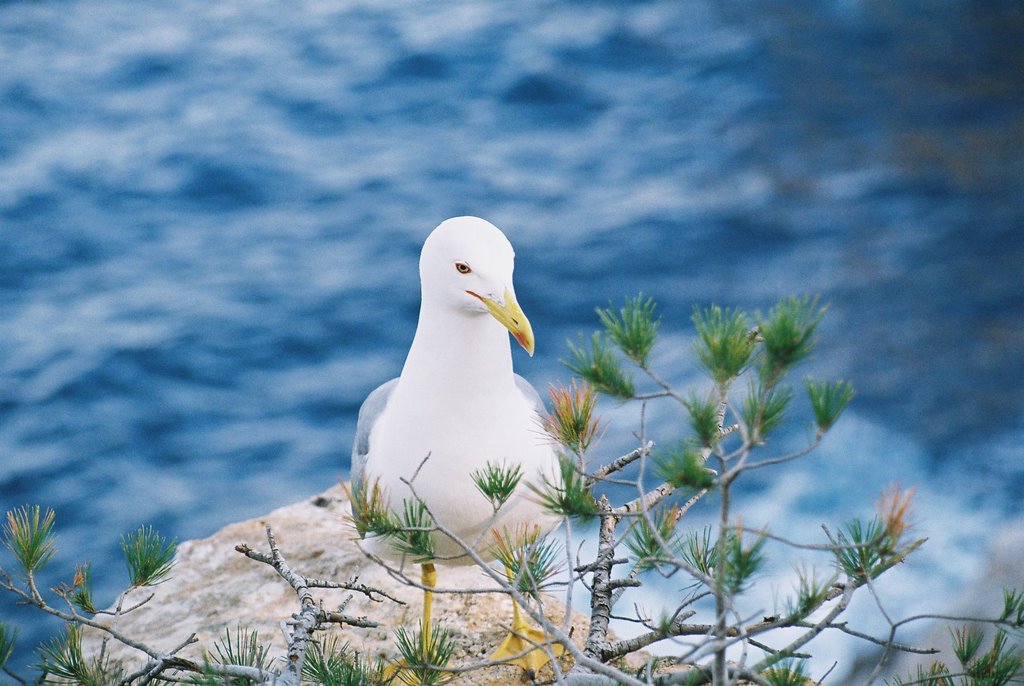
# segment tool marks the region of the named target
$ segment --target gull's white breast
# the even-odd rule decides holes
[[[513,385],[470,397],[456,394],[444,397],[420,393],[399,384],[372,430],[366,466],[367,484],[377,483],[387,492],[392,510],[402,512],[402,500],[419,496],[439,523],[453,532],[467,544],[474,545],[485,558],[491,559],[492,529],[513,531],[538,524],[546,531],[555,525],[555,518],[545,513],[525,484],[539,484],[542,471],[550,480],[555,459],[550,439],[545,436],[532,403]],[[471,475],[489,464],[520,464],[524,476],[515,496],[495,515],[489,501],[477,490]],[[436,533],[434,541],[439,563],[470,564],[462,548],[448,537]],[[373,551],[392,558],[379,542],[372,544]]]

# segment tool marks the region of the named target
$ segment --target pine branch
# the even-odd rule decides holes
[[[888,642],[866,633],[855,630],[849,627],[847,622],[830,623],[826,628],[833,629],[876,645],[884,647]],[[923,648],[895,642],[891,644],[894,649],[907,653],[927,655],[940,653],[941,651],[935,648]],[[813,628],[814,625],[806,622],[799,622],[792,626],[803,628]]]
[[[193,661],[159,651],[119,631],[112,626],[98,620],[81,615],[72,605],[67,611],[52,607],[41,598],[37,600],[31,589],[27,591],[11,584],[0,582],[0,586],[20,597],[28,604],[35,606],[45,613],[61,619],[67,623],[91,627],[121,643],[148,656],[153,664],[163,665],[162,669],[174,668],[197,673],[202,672],[202,667]],[[217,672],[226,676],[247,678],[261,683],[273,676],[247,667],[224,666]]]
[[[284,671],[274,682],[276,686],[300,686],[304,661],[313,641],[314,634],[321,625],[327,623],[349,624],[362,627],[375,627],[380,625],[364,617],[353,618],[343,614],[327,612],[314,600],[309,582],[305,577],[293,570],[282,555],[271,527],[268,523],[265,528],[270,555],[258,552],[244,544],[236,545],[236,550],[247,557],[271,566],[294,590],[301,609],[288,624],[292,631],[288,638],[287,659]],[[387,594],[377,589],[352,584],[350,590],[358,591],[372,599],[376,595],[391,598]]]
[[[594,563],[589,567],[592,577],[590,585],[591,597],[591,612],[588,632],[584,645],[584,654],[591,659],[603,662],[602,652],[606,646],[612,605],[612,596],[614,589],[610,583],[614,556],[614,534],[618,518],[613,512],[606,496],[601,496],[598,502],[599,518],[600,524],[597,554]]]
[[[603,466],[586,477],[586,483],[588,487],[593,487],[599,482],[604,480],[612,474],[622,470],[640,458],[650,455],[654,445],[654,441],[647,441],[645,444]]]

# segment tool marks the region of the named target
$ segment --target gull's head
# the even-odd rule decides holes
[[[506,236],[496,227],[483,219],[465,216],[449,219],[440,224],[426,239],[420,257],[420,275],[424,307],[441,307],[457,311],[472,317],[490,315],[508,329],[513,336],[532,357],[534,349],[534,339],[531,325],[517,303],[513,287],[514,251]]]

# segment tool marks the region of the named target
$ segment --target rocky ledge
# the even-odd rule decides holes
[[[327,609],[336,608],[352,596],[344,610],[347,615],[364,616],[380,624],[379,628],[332,628],[326,635],[336,634],[362,656],[395,658],[394,630],[398,627],[417,628],[422,609],[422,592],[397,581],[382,568],[366,558],[354,543],[355,531],[346,519],[350,505],[340,486],[315,497],[277,510],[259,518],[227,526],[208,538],[180,543],[171,579],[151,589],[136,590],[124,605],[128,606],[154,594],[144,606],[117,620],[116,629],[159,650],[172,650],[194,632],[200,640],[179,654],[201,661],[204,649],[213,651],[214,642],[238,627],[259,632],[260,641],[271,644],[271,655],[285,655],[285,643],[280,624],[300,609],[293,589],[268,565],[249,559],[235,550],[236,545],[245,544],[256,550],[268,551],[264,525],[272,527],[282,554],[295,571],[311,578],[358,582],[384,591],[405,603],[373,602],[361,595],[339,590],[317,590],[316,595]],[[437,594],[434,599],[434,618],[450,631],[455,647],[453,665],[482,661],[500,642],[511,615],[511,601],[501,593]],[[506,685],[528,680],[519,667],[497,665],[462,674],[449,684]],[[447,589],[496,587],[493,582],[476,567],[438,568],[438,587]],[[142,664],[142,654],[132,648],[109,646],[113,656],[132,664]],[[556,621],[564,615],[564,605],[550,595],[545,601],[547,613]],[[587,618],[573,614],[574,636],[583,637]],[[95,637],[87,637],[86,649],[96,650]],[[418,579],[418,567],[412,567],[410,576]]]

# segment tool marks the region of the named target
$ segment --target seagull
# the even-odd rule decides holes
[[[532,357],[535,335],[516,299],[513,285],[514,251],[506,236],[494,225],[477,217],[463,216],[445,220],[426,239],[420,255],[421,306],[415,335],[400,376],[381,385],[366,398],[359,412],[352,456],[352,493],[378,493],[392,512],[402,512],[403,501],[422,500],[435,521],[488,561],[494,559],[492,532],[512,532],[540,526],[546,533],[558,520],[528,495],[528,484],[537,485],[542,474],[557,473],[558,458],[552,443],[539,427],[545,408],[536,390],[513,370],[509,333]],[[514,601],[512,630],[491,657],[535,672],[553,655],[565,649],[556,643],[545,650],[536,646],[550,642],[544,633],[523,620]],[[430,634],[431,588],[436,588],[436,562],[446,565],[473,565],[465,546],[438,531],[431,533],[434,558],[422,563],[421,578],[425,589],[422,628],[423,641]],[[515,492],[498,510],[477,490],[471,475],[492,465],[519,465],[523,476]],[[397,554],[384,536],[368,536],[361,544],[367,553],[394,560]],[[361,517],[359,497],[352,498],[354,519]]]

